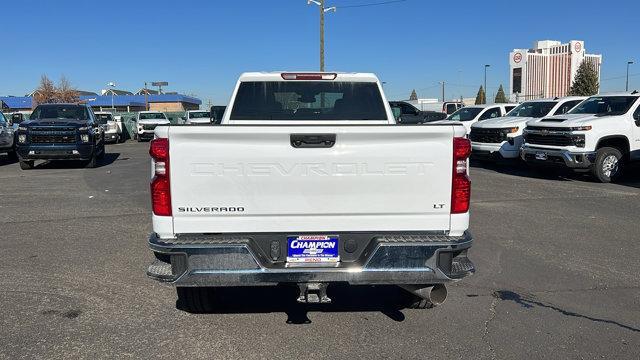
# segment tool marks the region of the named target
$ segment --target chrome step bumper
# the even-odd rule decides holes
[[[373,236],[355,260],[325,266],[289,264],[267,256],[251,235],[230,236],[210,235],[187,236],[174,239],[160,239],[153,235],[149,238],[149,246],[154,252],[170,256],[170,262],[156,261],[149,266],[147,273],[151,278],[179,286],[243,286],[274,285],[280,283],[345,282],[352,284],[436,284],[458,280],[475,272],[474,264],[467,258],[467,251],[472,245],[472,236],[468,232],[458,238],[444,235],[402,235],[394,234]]]

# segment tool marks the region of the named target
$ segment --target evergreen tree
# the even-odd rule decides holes
[[[476,97],[475,103],[476,105],[485,104],[486,102],[486,95],[483,86],[480,86],[479,90]]]
[[[507,103],[508,101],[504,92],[502,84],[500,84],[498,91],[495,98],[494,103]]]
[[[409,100],[418,100],[418,97],[416,92],[415,89],[413,89],[411,94],[409,98]]]
[[[589,65],[587,62],[583,61],[578,68],[574,81],[569,92],[570,95],[579,96],[589,96],[597,94],[599,89],[599,85],[598,76],[596,72],[594,67]]]

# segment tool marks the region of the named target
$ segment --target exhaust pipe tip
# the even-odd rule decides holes
[[[409,305],[409,308],[422,309],[431,308],[440,305],[445,302],[448,294],[447,287],[443,284],[437,284],[426,286],[416,285],[401,285],[399,286],[416,297],[416,300]]]
[[[445,285],[443,284],[437,284],[431,287],[430,296],[430,300],[434,306],[437,306],[445,302],[446,299],[448,295],[448,291]]]

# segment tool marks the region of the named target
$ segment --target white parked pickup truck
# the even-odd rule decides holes
[[[373,74],[354,73],[245,73],[240,77],[220,126],[157,126],[150,148],[153,175],[151,186],[153,232],[148,242],[157,259],[147,270],[150,277],[176,285],[180,304],[191,311],[210,311],[212,304],[207,296],[213,287],[296,284],[299,288],[298,302],[331,302],[325,290],[330,283],[340,282],[355,284],[396,284],[409,291],[410,307],[430,307],[445,301],[446,283],[463,278],[475,270],[466,254],[473,241],[469,231],[470,185],[467,160],[471,150],[462,125],[458,123],[433,125],[397,126],[379,81]]]
[[[140,142],[146,139],[152,139],[154,136],[154,131],[157,126],[162,125],[167,125],[171,123],[164,112],[152,111],[142,111],[137,114],[134,120],[136,124],[136,133],[135,135],[139,143]]]
[[[468,134],[471,130],[471,126],[477,122],[506,116],[507,113],[519,105],[516,104],[485,104],[481,105],[474,105],[461,108],[447,117],[447,120],[463,122]]]
[[[520,155],[520,148],[524,142],[522,135],[528,121],[547,116],[563,114],[571,109],[587,97],[563,97],[565,98],[542,99],[532,100],[524,102],[509,112],[506,116],[477,122],[472,125],[469,137],[472,143],[472,150],[474,158],[481,158],[489,160],[506,159],[517,159]]]
[[[184,124],[212,124],[212,119],[210,111],[202,110],[190,110],[185,113],[184,120]]]
[[[589,171],[601,182],[615,181],[622,173],[625,164],[630,161],[640,160],[640,99],[640,94],[636,92],[593,96],[583,102],[568,113],[560,116],[547,117],[528,122],[524,134],[525,143],[521,150],[521,157],[528,163],[540,165],[559,165],[570,169]]]
[[[119,121],[115,118],[111,112],[95,112],[96,120],[100,126],[102,126],[104,130],[104,136],[105,143],[116,143],[122,141],[122,134],[121,136],[122,128],[121,121]]]

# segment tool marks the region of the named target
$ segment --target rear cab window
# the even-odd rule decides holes
[[[166,120],[167,118],[164,113],[158,113],[140,113],[139,116],[140,120],[153,120],[155,119]]]
[[[240,83],[230,115],[230,120],[381,120],[388,120],[384,102],[376,82],[338,81],[328,81],[324,80],[312,81],[295,81],[245,81]]]
[[[446,112],[447,114],[451,114],[455,112],[458,108],[458,107],[455,103],[451,103],[446,105]]]
[[[207,111],[199,111],[197,112],[189,112],[189,118],[195,119],[196,118],[209,118],[211,117],[211,113]]]

